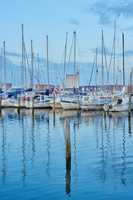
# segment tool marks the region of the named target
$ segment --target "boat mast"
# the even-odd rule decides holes
[[[4,55],[3,63],[3,67],[4,69],[3,68],[4,72],[4,82],[6,85],[6,45],[4,40],[3,42],[3,57]]]
[[[48,35],[46,35],[46,42],[47,56],[47,78],[48,88],[49,86],[49,42]]]
[[[102,64],[101,62],[102,66],[102,87],[104,84],[104,62],[103,64],[104,58],[104,42],[103,29],[102,32]]]
[[[116,20],[114,23],[114,45],[113,43],[114,47],[114,52],[113,59],[114,57],[113,70],[113,82],[115,86],[115,83],[116,79],[115,81],[116,75],[115,67],[116,63]]]
[[[2,87],[1,83],[3,83],[4,82],[3,77],[3,59],[2,61],[3,57],[3,48],[1,46],[0,53],[0,67],[1,65],[0,71],[0,87]]]
[[[76,31],[73,32],[74,38],[74,72],[76,75],[76,43],[77,37],[76,39],[77,35],[76,37]]]
[[[23,87],[24,85],[24,50],[25,52],[24,47],[24,26],[22,23],[21,27],[22,35],[22,55],[21,68],[21,81]]]
[[[122,43],[123,57],[123,86],[125,86],[125,44],[124,37],[124,33],[122,33]]]
[[[98,78],[98,62],[97,64],[98,56],[98,49],[96,47],[96,65],[95,63],[96,67],[96,86],[97,88]]]
[[[34,82],[33,83],[34,71],[34,59],[33,46],[33,41],[31,39],[31,88],[33,88]]]
[[[39,53],[37,53],[37,78],[39,84],[40,82],[40,62]]]
[[[66,74],[66,62],[67,52],[67,48],[68,36],[68,32],[66,32],[66,37],[65,44],[65,48],[64,61],[64,80],[65,82]]]

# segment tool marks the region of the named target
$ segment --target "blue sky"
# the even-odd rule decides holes
[[[25,29],[25,39],[28,50],[31,38],[34,42],[34,46],[35,52],[39,52],[42,56],[45,54],[45,35],[48,34],[50,43],[50,58],[52,61],[61,62],[63,59],[63,51],[65,39],[65,35],[66,31],[69,32],[69,45],[71,40],[73,30],[77,30],[78,44],[78,60],[84,62],[88,62],[93,60],[94,48],[100,47],[101,41],[101,29],[104,29],[105,40],[107,48],[111,48],[112,44],[113,36],[113,22],[116,18],[117,22],[117,51],[120,52],[121,50],[121,32],[124,31],[126,36],[126,50],[130,50],[130,56],[128,56],[127,63],[131,65],[132,55],[131,51],[133,46],[133,1],[131,0],[124,1],[120,0],[108,0],[108,4],[105,0],[96,0],[91,2],[91,4],[89,0],[5,0],[3,1],[1,0],[0,5],[1,8],[0,13],[0,41],[6,40],[8,51],[15,52],[21,52],[21,25],[23,22]]]

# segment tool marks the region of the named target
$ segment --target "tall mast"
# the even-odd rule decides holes
[[[98,79],[98,66],[97,62],[98,58],[98,49],[96,47],[96,85],[97,87]]]
[[[102,32],[102,64],[101,62],[102,66],[102,86],[104,83],[104,62],[103,64],[104,58],[104,42],[103,29]]]
[[[40,66],[39,57],[39,53],[37,53],[37,75],[38,83],[40,83]]]
[[[66,72],[66,62],[67,52],[67,48],[68,36],[68,32],[66,32],[66,39],[65,44],[65,48],[64,61],[64,80],[65,82]]]
[[[116,52],[116,20],[114,23],[114,45],[113,43],[114,49],[114,56],[113,54],[114,59],[113,70],[113,81],[114,85],[115,83],[116,79],[115,81],[116,76],[115,72],[116,74],[115,67],[116,62],[115,58],[116,54],[115,56]]]
[[[33,41],[31,39],[31,88],[33,88],[33,83],[34,85],[33,81],[34,71],[34,59],[33,46]]]
[[[1,65],[0,72],[0,83],[4,82],[3,77],[3,59],[2,61],[3,57],[3,48],[1,46],[0,53],[0,67]],[[1,86],[0,85],[0,87],[1,87]]]
[[[47,81],[49,87],[49,44],[48,35],[46,35],[46,41],[47,55]]]
[[[125,44],[124,37],[124,33],[122,33],[122,43],[123,57],[123,86],[125,86]]]
[[[76,73],[76,39],[77,41],[76,35],[76,31],[73,32],[74,38],[74,73]]]
[[[4,76],[4,83],[6,83],[6,48],[5,41],[3,41],[3,56],[4,56],[3,60],[3,64]]]
[[[21,69],[21,82],[23,87],[24,85],[24,26],[22,23],[21,27],[22,35],[22,57],[21,66],[22,64]]]

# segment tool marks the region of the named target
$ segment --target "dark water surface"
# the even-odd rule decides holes
[[[112,200],[133,199],[133,140],[132,129],[133,115],[130,122],[127,113],[116,113],[105,117],[102,113],[80,113],[67,111],[67,112],[58,111],[55,115],[52,111],[35,111],[34,115],[32,115],[31,111],[22,111],[18,114],[16,110],[6,110],[1,112],[0,121],[0,200],[62,200],[66,199],[75,200]]]

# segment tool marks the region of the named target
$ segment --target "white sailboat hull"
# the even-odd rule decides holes
[[[28,109],[33,109],[31,108],[38,109],[43,109],[50,108],[50,106],[49,102],[35,102],[33,103],[32,101],[29,101],[25,102],[25,107]]]
[[[115,106],[109,109],[110,112],[119,112],[128,111],[128,103],[127,105]],[[131,106],[131,110],[133,110],[133,106]]]
[[[62,101],[64,102],[61,101],[61,105],[64,110],[79,110],[80,108],[80,107],[79,103],[74,103],[76,102],[72,103],[74,102],[66,102]]]
[[[88,111],[98,111],[103,110],[103,105],[91,104],[87,104],[85,105],[81,105],[81,110]]]
[[[60,102],[56,102],[54,103],[50,103],[50,107],[57,109],[61,109],[62,107],[61,103]]]
[[[2,107],[5,108],[25,108],[25,103],[23,101],[8,99],[4,100],[2,100]]]

